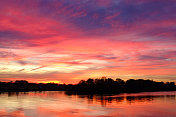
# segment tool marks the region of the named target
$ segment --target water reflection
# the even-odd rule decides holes
[[[0,117],[57,117],[71,117],[69,116],[76,117],[91,117],[89,116],[98,117],[129,117],[133,116],[134,117],[142,117],[146,116],[149,117],[176,117],[176,92],[163,92],[147,93],[129,94],[113,95],[109,96],[93,95],[72,95],[70,94],[68,95],[64,93],[66,92],[52,91],[49,92],[20,92],[0,93]]]
[[[117,96],[119,95],[113,96],[109,96],[93,95],[78,95],[79,98],[83,98],[88,99],[88,103],[93,103],[94,101],[99,102],[101,102],[101,105],[104,106],[109,103],[113,103],[115,102],[117,103],[124,102],[124,101],[128,103],[146,102],[152,102],[155,98],[155,100],[158,99],[162,100],[166,99],[166,98],[170,100],[174,100],[175,102],[176,98],[175,92],[167,92],[171,94],[166,95],[162,95],[163,92],[159,92],[162,94],[160,95],[142,95],[144,96],[139,95],[135,96],[131,95],[127,96],[129,95],[125,95]],[[143,93],[138,93],[141,94]]]

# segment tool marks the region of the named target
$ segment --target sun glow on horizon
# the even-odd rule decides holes
[[[55,80],[51,81],[39,81],[36,83],[52,83],[61,84],[65,84],[63,82]]]

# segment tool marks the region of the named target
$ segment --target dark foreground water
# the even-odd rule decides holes
[[[124,94],[113,96],[95,96],[97,95],[92,96],[82,95],[83,96],[75,95],[67,95],[63,92],[55,91],[49,92],[38,92],[16,93],[0,93],[0,117],[176,117],[176,92],[162,92],[144,93],[128,94]]]

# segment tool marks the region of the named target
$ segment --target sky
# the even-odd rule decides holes
[[[141,78],[146,79],[150,79],[158,81],[176,81],[176,0],[0,0],[0,81],[27,80],[31,82],[45,82],[52,81],[66,83],[78,83],[81,79],[85,80],[89,78],[101,78],[102,76],[114,78],[131,79],[131,78],[136,79]]]

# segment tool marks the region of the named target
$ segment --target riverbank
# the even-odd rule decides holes
[[[95,79],[81,80],[78,84],[72,85],[74,84],[66,84],[46,83],[30,83],[27,81],[23,80],[12,82],[0,82],[0,92],[19,92],[38,91],[66,91],[67,94],[112,94],[129,93],[146,92],[165,91],[176,91],[176,86],[174,82],[157,82],[152,80],[136,79],[130,79],[126,81],[119,79],[114,80],[110,78],[102,78],[100,79]]]

